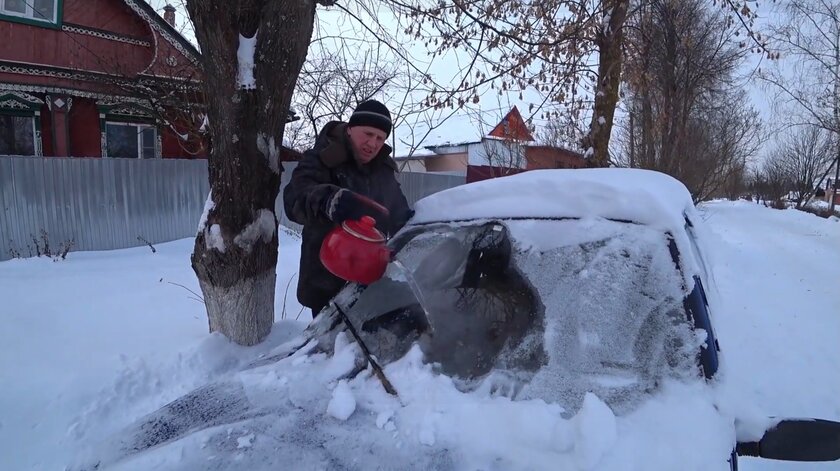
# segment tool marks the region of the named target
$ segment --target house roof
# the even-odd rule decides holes
[[[454,113],[443,112],[427,122],[404,123],[394,130],[396,138],[395,155],[403,157],[407,155],[432,157],[437,154],[433,150],[443,147],[453,147],[481,143],[483,139],[514,138],[520,140],[534,141],[517,108],[513,107],[494,125],[488,123],[494,123],[503,109],[485,110],[466,110]],[[494,127],[487,132],[490,126]]]
[[[149,23],[152,28],[156,31],[181,53],[187,57],[197,61],[202,56],[197,48],[191,43],[179,32],[154,10],[154,8],[143,0],[121,0],[143,19]]]
[[[488,134],[489,136],[501,139],[510,139],[520,141],[533,141],[535,140],[516,106],[514,106]]]

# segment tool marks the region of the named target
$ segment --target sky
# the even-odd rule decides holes
[[[534,90],[526,90],[523,94],[524,99],[520,101],[518,92],[499,95],[498,91],[486,89],[482,93],[480,102],[454,114],[448,110],[438,110],[406,118],[397,124],[391,143],[397,156],[401,156],[418,147],[419,136],[428,136],[422,145],[436,144],[440,141],[461,141],[480,138],[481,129],[490,128],[504,116],[511,107],[517,106],[526,120],[531,119],[538,130],[547,123],[538,113],[528,114],[529,104],[541,102],[541,97]],[[370,28],[380,34],[390,34],[401,29],[393,15],[385,8],[373,13],[378,21],[367,21],[368,25],[363,27],[339,10],[319,7],[317,11],[317,23],[313,37],[324,36],[357,37],[369,42],[372,36],[366,27]],[[767,133],[772,133],[780,120],[772,106],[772,96],[753,75],[758,68],[773,66],[759,55],[750,55],[742,67],[744,86],[753,105],[764,122]],[[409,44],[403,44],[402,51],[410,57],[410,62],[420,70],[427,70],[440,83],[453,85],[454,71],[468,59],[463,53],[451,53],[444,57],[430,61],[426,48],[422,44],[401,40]],[[184,0],[147,0],[162,16],[163,6],[169,3],[177,8],[176,27],[191,41],[196,42],[187,18]],[[765,3],[760,7],[759,29],[770,18],[777,16],[778,5]],[[393,90],[389,101],[386,97],[377,97],[390,105],[393,115],[403,100],[404,92]],[[310,59],[316,54],[313,50],[317,47],[338,48],[338,41],[324,40],[310,50]],[[418,103],[425,97],[424,93],[416,92],[406,101]],[[773,141],[767,140],[759,152],[760,156],[773,145]],[[428,123],[437,123],[445,117],[446,123],[436,127]],[[582,121],[581,126],[588,126],[588,114]],[[617,117],[622,113],[617,109]]]

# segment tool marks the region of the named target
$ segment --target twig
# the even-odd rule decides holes
[[[204,304],[203,297],[199,294],[183,285],[178,283],[170,282],[172,281],[167,281],[167,283],[177,286],[178,286],[186,290],[193,295],[194,295],[194,298],[190,298],[190,299],[194,299]]]
[[[285,316],[286,308],[286,304],[288,292],[291,282],[297,274],[297,272],[288,280],[287,285],[284,293],[283,308],[281,315],[281,320],[283,320],[287,317]]]
[[[138,240],[149,246],[150,249],[152,249],[152,253],[158,252],[155,250],[155,246],[150,242],[147,240],[139,236],[137,236],[137,240]]]
[[[352,335],[361,348],[368,362],[371,366],[375,374],[382,384],[386,392],[394,396],[398,396],[397,392],[385,375],[383,370],[373,358],[365,343],[361,339],[352,323],[337,303],[333,303],[342,320],[345,324]]]
[[[303,311],[304,311],[304,307],[302,306],[296,318],[296,321],[299,320],[300,316],[301,316]]]

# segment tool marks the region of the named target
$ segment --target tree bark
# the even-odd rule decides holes
[[[840,146],[837,146],[837,156],[835,160],[835,177],[831,190],[831,198],[829,204],[829,209],[831,214],[833,214],[835,210],[836,204],[838,185],[838,179],[840,179]]]
[[[623,58],[622,44],[624,35],[623,28],[628,12],[629,0],[605,0],[603,3],[605,12],[610,16],[605,19],[604,26],[597,39],[599,51],[598,81],[593,114],[589,132],[583,140],[583,147],[592,167],[609,167],[609,145],[615,110],[619,97],[619,91]]]
[[[204,296],[211,332],[220,332],[238,344],[253,345],[263,340],[269,333],[274,322],[274,301],[278,248],[277,219],[274,210],[280,184],[280,149],[294,87],[305,59],[313,28],[315,2],[283,2],[268,0],[187,0],[187,6],[202,53],[203,78],[212,148],[209,158],[209,178],[213,205],[198,231],[191,260]],[[256,36],[253,58],[239,43]],[[248,71],[253,71],[253,81],[248,76]]]

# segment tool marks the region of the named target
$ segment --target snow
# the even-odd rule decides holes
[[[210,212],[216,206],[212,198],[212,189],[208,194],[200,220],[198,225],[197,234],[205,230],[208,217]]]
[[[581,411],[575,418],[576,435],[575,440],[575,459],[579,469],[594,469],[608,451],[613,448],[617,440],[617,431],[616,418],[612,410],[602,401],[592,393],[586,393]]]
[[[369,369],[351,378],[349,373],[364,366],[359,348],[345,335],[335,337],[335,356],[323,355],[311,344],[289,358],[254,368],[241,369],[255,359],[279,355],[296,345],[304,323],[279,319],[267,341],[257,347],[237,347],[218,335],[208,335],[204,308],[173,282],[200,292],[189,264],[192,239],[158,245],[155,255],[146,248],[104,252],[72,252],[63,263],[38,258],[0,262],[0,385],[0,455],[8,469],[63,469],[94,456],[103,459],[103,469],[271,469],[290,462],[303,469],[343,468],[372,469],[397,463],[401,469],[726,469],[726,459],[735,436],[754,435],[771,424],[770,416],[816,417],[840,421],[840,353],[836,287],[840,262],[840,224],[793,210],[777,211],[753,204],[717,202],[700,207],[707,226],[702,247],[715,251],[709,258],[717,288],[708,293],[719,306],[713,317],[723,356],[718,380],[710,385],[698,380],[668,379],[653,400],[626,414],[615,413],[596,393],[588,393],[576,414],[538,398],[514,401],[486,390],[464,393],[422,361],[422,352],[416,347],[403,358],[384,367],[400,398],[389,396]],[[272,408],[269,415],[210,428],[123,459],[114,452],[126,426],[209,381],[232,381],[257,411]],[[281,230],[276,303],[283,303],[286,287],[298,265],[300,240]],[[837,470],[837,463],[791,463],[741,458],[741,470]],[[293,283],[284,308],[278,304],[276,314],[298,312]],[[552,241],[547,234],[531,234],[533,247]],[[660,207],[678,207],[674,201],[656,201]],[[569,193],[556,196],[559,209]],[[566,241],[583,237],[566,233]],[[667,226],[674,221],[652,219]],[[732,428],[733,417],[744,418]]]
[[[262,133],[257,136],[257,145],[258,149],[266,158],[268,160],[269,166],[274,173],[279,174],[280,170],[279,150],[275,143],[275,140],[273,136],[268,137]]]
[[[722,386],[729,397],[739,400],[724,407],[753,410],[777,417],[807,417],[840,420],[840,351],[840,343],[836,341],[840,328],[837,287],[840,276],[840,224],[795,209],[775,210],[745,201],[709,203],[702,208],[703,215],[711,229],[715,251],[715,274],[722,314],[714,318],[718,339],[725,354],[723,358],[728,373]],[[784,470],[812,469],[802,463],[795,466],[781,462],[761,462],[762,469]],[[814,465],[814,469],[837,469],[838,463]],[[741,423],[739,434],[747,432]],[[745,459],[752,465],[759,460]]]
[[[348,385],[346,380],[341,380],[333,391],[332,396],[327,408],[327,414],[340,421],[346,421],[353,413],[356,409],[356,402],[352,391]]]
[[[204,113],[202,120],[202,122],[198,130],[200,132],[205,132],[209,131],[209,116],[205,114]]]
[[[431,195],[417,203],[413,222],[421,223],[425,222],[482,218],[527,217],[572,217],[628,219],[663,230],[675,230],[684,226],[684,213],[693,213],[693,204],[690,195],[683,184],[668,176],[657,172],[634,169],[578,169],[574,170],[538,170],[459,186]]]
[[[207,250],[214,249],[218,250],[220,252],[224,253],[226,249],[225,243],[223,237],[221,230],[221,226],[218,224],[214,224],[209,227],[209,229],[205,235],[205,243]]]
[[[256,89],[256,84],[254,75],[255,61],[255,54],[257,35],[256,32],[253,37],[249,38],[239,35],[239,44],[237,54],[238,63],[237,86],[244,89]]]
[[[275,306],[277,323],[265,344],[250,348],[236,346],[217,334],[208,335],[205,307],[195,299],[202,293],[189,263],[194,238],[156,245],[156,254],[147,247],[99,252],[71,252],[63,262],[40,258],[0,262],[0,366],[0,457],[0,468],[12,470],[60,470],[70,463],[86,439],[97,440],[113,433],[132,420],[268,352],[300,332],[311,314],[304,310],[300,322],[293,321],[302,309],[294,296],[294,280],[287,294],[287,282],[295,276],[298,267],[300,238],[284,230],[279,233],[281,246]]]
[[[238,449],[251,447],[255,438],[255,434],[252,433],[237,439],[237,447]]]
[[[258,240],[262,240],[263,243],[270,243],[275,235],[277,224],[273,211],[266,209],[259,209],[255,220],[250,224],[239,234],[234,239],[235,244],[246,251],[250,251]],[[225,251],[221,248],[220,251]]]

